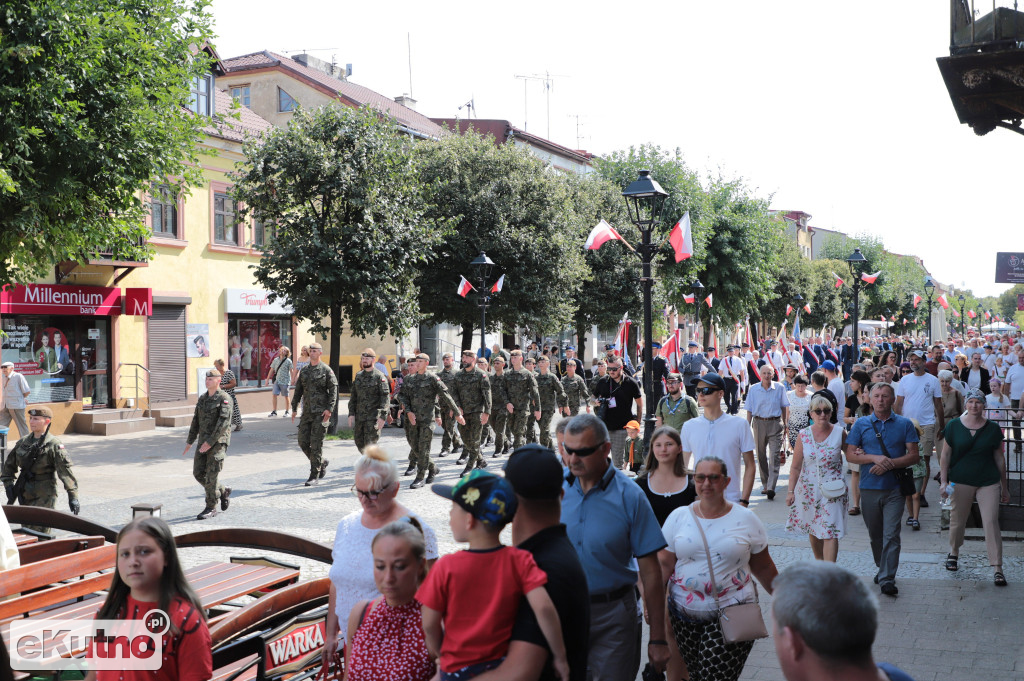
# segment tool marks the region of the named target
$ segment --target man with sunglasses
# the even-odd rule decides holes
[[[593,390],[594,401],[598,409],[598,415],[604,423],[610,434],[612,446],[611,453],[615,467],[621,469],[625,458],[625,446],[627,435],[625,428],[626,424],[638,418],[632,411],[635,403],[637,415],[643,415],[643,398],[639,383],[633,378],[624,374],[623,360],[616,357],[608,362],[608,375],[597,382]]]
[[[703,408],[703,415],[685,422],[680,434],[683,456],[688,468],[694,467],[697,461],[708,456],[716,456],[725,461],[729,471],[740,471],[742,461],[742,487],[738,473],[732,476],[724,495],[728,500],[748,506],[754,482],[755,461],[754,456],[754,439],[750,424],[744,418],[724,413],[722,407],[722,397],[726,387],[726,381],[717,373],[707,373],[699,379],[697,387],[697,398],[699,406]]]
[[[348,415],[349,427],[354,429],[354,439],[358,450],[361,454],[366,446],[378,442],[380,432],[384,425],[389,410],[390,390],[386,376],[375,368],[376,352],[371,348],[364,348],[360,358],[360,370],[353,380],[348,407]]]
[[[924,458],[926,473],[920,492],[921,508],[928,508],[925,492],[931,475],[931,458],[934,454],[936,435],[945,429],[945,419],[941,388],[938,378],[926,373],[924,366],[925,360],[923,351],[911,352],[910,362],[913,373],[903,376],[894,389],[896,398],[894,412],[909,419],[916,419],[922,430],[919,447],[920,456]]]

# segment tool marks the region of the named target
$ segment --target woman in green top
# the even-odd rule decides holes
[[[949,482],[954,483],[950,524],[950,547],[945,566],[948,571],[958,570],[958,553],[963,542],[966,519],[976,498],[982,515],[988,558],[994,570],[994,584],[1004,587],[1007,583],[1002,571],[1002,543],[998,520],[1000,502],[1010,502],[1003,445],[1004,437],[1001,429],[985,417],[985,395],[979,390],[973,389],[966,395],[966,414],[947,423],[945,431],[945,443],[941,454],[940,473],[941,495],[944,500],[950,495],[947,489]]]

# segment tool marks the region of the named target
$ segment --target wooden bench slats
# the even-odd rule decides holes
[[[42,542],[31,543],[19,548],[20,565],[25,565],[60,556],[68,556],[73,553],[83,550],[102,546],[106,540],[101,536],[89,536],[58,539]]]
[[[109,589],[113,574],[109,572],[84,579],[72,581],[56,585],[52,587],[20,596],[0,603],[0,620],[16,617],[25,613],[32,613],[37,610],[45,609],[47,605],[63,602],[75,598],[95,593],[96,591]],[[47,612],[46,617],[53,617]]]
[[[65,556],[60,556],[43,560],[29,565],[0,572],[0,594],[11,594],[24,592],[95,572],[112,569],[115,564],[116,546],[111,544],[77,552],[71,560]]]

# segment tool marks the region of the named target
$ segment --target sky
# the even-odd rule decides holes
[[[877,235],[891,252],[918,255],[939,283],[970,288],[977,296],[997,295],[1010,286],[994,283],[996,250],[1024,251],[1013,236],[1020,227],[1014,154],[1024,150],[1024,138],[1002,128],[980,138],[958,120],[935,61],[949,52],[949,3],[918,0],[873,3],[728,1],[623,3],[574,1],[433,4],[405,2],[212,0],[218,51],[222,59],[265,49],[290,54],[306,51],[322,59],[353,66],[352,81],[392,97],[411,92],[421,113],[435,117],[470,117],[464,104],[473,100],[477,117],[504,119],[563,145],[602,154],[647,142],[682,151],[687,164],[703,173],[743,178],[756,194],[770,198],[771,208],[809,212],[811,225],[853,234]]]

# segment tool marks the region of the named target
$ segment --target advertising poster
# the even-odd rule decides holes
[[[238,363],[239,369],[236,373],[240,386],[254,387],[260,385],[258,345],[259,341],[259,322],[255,320],[239,320],[238,325],[238,332],[236,340],[239,344],[238,353]]]
[[[210,356],[209,343],[209,324],[186,324],[186,356],[190,358],[204,358]]]
[[[14,362],[15,371],[24,375],[32,392],[26,400],[30,403],[69,401],[74,399],[75,381],[75,364],[71,357],[71,340],[61,329],[43,324],[15,323],[15,320],[6,319],[3,328],[6,334],[0,349],[3,361]]]
[[[260,321],[260,328],[261,378],[264,379],[262,385],[271,386],[274,380],[266,378],[273,361],[277,357],[278,349],[281,344],[281,323],[278,321]]]

